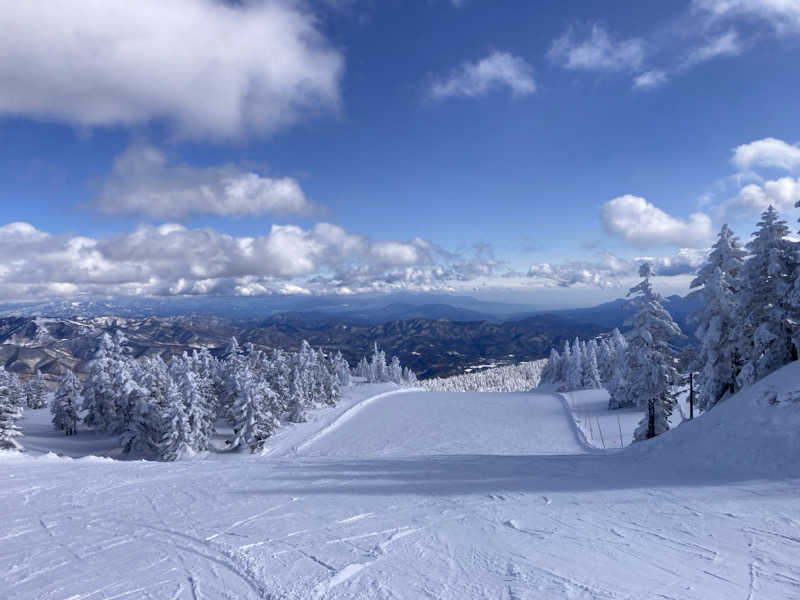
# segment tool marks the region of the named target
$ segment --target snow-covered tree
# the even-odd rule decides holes
[[[566,383],[569,389],[576,390],[583,388],[583,350],[580,339],[576,338],[572,345],[566,365],[566,371],[565,375]]]
[[[124,344],[126,339],[118,330],[113,336],[108,333],[103,333],[94,357],[90,364],[89,373],[84,384],[83,397],[84,401],[83,408],[86,412],[84,419],[86,425],[102,431],[118,432],[124,429],[126,415],[128,386],[117,387],[120,383],[120,370],[125,368]],[[124,379],[127,384],[129,378],[125,374]]]
[[[50,409],[53,416],[52,421],[54,428],[59,431],[64,431],[67,436],[74,435],[77,431],[77,424],[79,420],[78,410],[80,406],[81,396],[81,385],[71,370],[66,370],[64,374],[61,378],[58,386],[54,394]]]
[[[638,401],[632,392],[630,381],[632,376],[630,369],[631,362],[627,354],[629,346],[626,338],[615,327],[610,342],[610,346],[613,350],[613,364],[611,377],[605,382],[605,386],[610,395],[609,402],[609,410],[632,407],[636,406]]]
[[[22,435],[17,423],[22,416],[23,411],[19,389],[15,384],[16,377],[12,374],[7,373],[4,368],[0,366],[0,450],[23,450],[19,439]]]
[[[47,403],[47,398],[48,388],[43,379],[40,371],[37,369],[35,377],[28,381],[25,386],[26,400],[26,407],[32,409],[38,409],[46,407]]]
[[[552,348],[548,359],[541,373],[540,383],[545,384],[551,384],[559,382],[563,380],[563,366],[561,356],[555,348]]]
[[[351,374],[349,365],[339,350],[333,357],[333,366],[335,374],[338,376],[340,385],[343,386],[347,386],[351,385]]]
[[[303,375],[299,369],[295,367],[292,373],[290,381],[290,397],[288,409],[289,413],[288,421],[295,423],[301,423],[306,421],[305,412],[305,408],[308,403],[305,392],[305,386],[303,382]]]
[[[737,345],[744,361],[737,378],[738,387],[753,383],[776,369],[797,358],[792,339],[795,327],[791,317],[793,310],[790,303],[790,293],[797,264],[797,253],[796,244],[787,238],[789,231],[786,221],[781,220],[771,205],[762,215],[756,231],[747,246],[750,255],[743,268],[741,299],[737,322]]]
[[[699,369],[697,380],[698,406],[707,411],[727,395],[735,392],[735,382],[741,363],[737,349],[736,333],[742,272],[746,254],[728,226],[724,224],[706,262],[701,268],[690,287],[696,289],[702,301],[700,308],[692,315],[693,322],[697,324],[696,335],[699,341],[696,362]]]
[[[794,356],[800,353],[800,250],[799,248],[796,255],[797,263],[794,273],[792,288],[789,294],[788,301],[790,314],[789,316],[790,324],[793,329]],[[796,208],[800,208],[800,200],[795,203]]]
[[[230,444],[232,449],[249,448],[251,452],[255,452],[263,448],[264,443],[271,434],[277,422],[270,408],[271,399],[274,394],[267,386],[259,382],[248,369],[243,369],[238,373],[237,395],[234,401],[231,411],[234,424],[234,437]]]
[[[653,291],[649,280],[653,273],[650,264],[645,262],[641,266],[639,272],[644,279],[630,290],[629,296],[634,296],[632,303],[638,310],[631,320],[632,329],[628,335],[627,357],[630,394],[638,400],[638,404],[646,408],[646,413],[635,432],[634,437],[637,441],[651,438],[669,429],[669,418],[672,410],[673,398],[671,387],[679,379],[675,367],[676,355],[669,342],[682,334],[681,330],[661,303],[663,299]]]
[[[602,383],[598,366],[597,355],[597,342],[593,339],[585,344],[584,349],[584,357],[582,365],[583,370],[582,375],[582,387],[586,389],[597,389],[602,387]]]
[[[184,456],[192,454],[193,450],[191,442],[191,429],[179,388],[171,379],[167,391],[165,404],[159,408],[158,413],[161,423],[161,435],[156,444],[156,450],[159,460],[172,461]]]
[[[403,382],[403,370],[399,359],[397,356],[393,356],[391,360],[389,365],[387,374],[390,381],[394,382],[399,384]]]

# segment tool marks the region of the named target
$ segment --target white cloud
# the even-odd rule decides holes
[[[302,293],[326,294],[395,291],[451,290],[453,283],[462,283],[493,275],[499,263],[483,248],[476,251],[474,256],[459,256],[446,252],[433,243],[420,238],[409,240],[373,240],[330,223],[320,223],[309,229],[291,225],[274,225],[264,236],[236,237],[208,228],[191,229],[179,224],[143,225],[131,231],[100,239],[67,235],[55,235],[39,230],[27,223],[10,223],[0,228],[0,292],[6,299],[29,299],[46,296],[88,294],[119,295],[227,294],[244,295]]]
[[[285,0],[268,0],[233,4],[219,0],[51,0],[45,5],[35,2],[3,2],[0,7],[0,113],[69,123],[82,127],[141,124],[156,119],[171,122],[179,136],[195,138],[234,138],[249,135],[267,135],[322,109],[337,108],[343,59],[319,31],[316,20],[304,4]]]
[[[790,211],[800,199],[800,181],[789,177],[782,177],[776,180],[768,181],[761,184],[750,184],[743,187],[736,195],[721,206],[721,216],[725,217],[734,218],[762,212],[771,205],[778,211]]]
[[[554,41],[548,53],[550,60],[568,69],[577,70],[613,71],[638,70],[644,61],[645,45],[643,40],[636,38],[624,40],[613,40],[602,26],[594,25],[588,38],[581,40],[576,39],[573,29],[569,29],[559,38]]]
[[[739,17],[763,20],[781,34],[786,34],[800,32],[800,1],[796,0],[692,0],[692,6],[694,10],[706,13],[713,19],[718,19]]]
[[[629,285],[637,278],[639,265],[644,261],[650,262],[659,276],[674,277],[693,273],[706,259],[706,250],[681,248],[673,256],[646,256],[630,258],[622,258],[608,252],[602,253],[590,260],[581,260],[558,263],[538,263],[530,265],[527,276],[542,287],[551,287],[614,288]]]
[[[647,201],[643,198],[631,195],[624,195],[606,202],[601,209],[603,226],[610,235],[615,236],[634,246],[641,247],[667,245],[690,247],[704,247],[712,236],[710,217],[703,213],[692,213],[686,221],[671,216]]]
[[[634,87],[638,89],[652,89],[660,86],[667,82],[667,74],[660,70],[649,70],[635,77],[634,82]]]
[[[495,89],[505,87],[509,88],[514,95],[526,95],[534,93],[536,88],[532,67],[524,60],[507,52],[494,51],[484,58],[476,62],[465,62],[455,69],[444,78],[434,81],[430,90],[431,98],[440,99],[458,96],[467,97],[476,97],[484,95]]]
[[[779,139],[769,137],[738,146],[734,149],[731,161],[737,168],[745,170],[757,168],[778,168],[790,171],[800,167],[800,147],[789,144]]]
[[[222,167],[199,168],[178,164],[169,164],[165,155],[156,148],[146,145],[133,145],[116,158],[112,171],[103,183],[99,194],[91,206],[104,215],[139,215],[161,219],[181,219],[198,214],[242,217],[269,214],[311,214],[313,208],[296,180],[287,177],[279,178],[266,177],[230,166]]]
[[[736,30],[729,30],[712,38],[702,45],[692,50],[689,54],[685,66],[690,66],[719,57],[726,56],[732,56],[740,54],[743,49],[743,45]]]

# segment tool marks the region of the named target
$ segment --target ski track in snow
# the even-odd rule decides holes
[[[798,480],[743,480],[733,475],[692,474],[671,463],[656,471],[636,453],[600,452],[583,435],[566,398],[533,394],[449,394],[414,391],[376,396],[357,403],[295,445],[297,455],[217,457],[173,463],[126,462],[18,457],[0,459],[0,598],[11,600],[209,599],[438,599],[499,598],[511,600],[567,599],[638,600],[647,598],[712,600],[800,598],[800,523],[797,519]],[[497,411],[505,405],[514,418],[499,418]],[[486,452],[489,441],[497,447],[494,455]]]

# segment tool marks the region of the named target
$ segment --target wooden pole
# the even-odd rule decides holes
[[[694,413],[694,401],[693,378],[693,373],[690,371],[689,378],[690,394],[689,398],[690,402],[690,419],[693,419]]]

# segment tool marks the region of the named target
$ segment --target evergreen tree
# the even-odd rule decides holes
[[[597,344],[593,338],[585,346],[585,353],[583,362],[582,383],[582,387],[588,389],[597,389],[602,387],[601,379],[597,359]]]
[[[679,379],[675,367],[676,354],[669,344],[671,340],[681,335],[681,330],[661,304],[662,298],[651,289],[650,278],[653,274],[650,264],[645,262],[641,265],[639,273],[644,280],[630,290],[629,295],[634,295],[633,304],[638,310],[632,319],[632,328],[628,337],[628,348],[626,355],[628,359],[629,391],[647,411],[635,432],[634,437],[637,441],[651,438],[669,429],[669,418],[672,412],[673,398],[671,387]]]
[[[692,315],[692,319],[697,325],[696,335],[699,341],[696,363],[700,370],[697,378],[698,406],[707,411],[727,395],[735,392],[735,382],[741,363],[737,349],[736,333],[739,297],[745,252],[727,225],[723,225],[706,263],[701,267],[690,288],[696,289],[702,301],[700,308]]]
[[[577,390],[583,388],[583,350],[579,339],[577,337],[572,345],[571,352],[566,367],[566,383],[569,390]]]
[[[395,383],[399,384],[403,382],[403,373],[401,364],[399,359],[397,356],[393,356],[391,360],[390,364],[388,368],[388,374],[389,380]]]
[[[59,383],[59,385],[54,394],[53,400],[51,404],[52,422],[56,430],[60,431],[64,431],[67,436],[74,435],[77,431],[77,424],[79,420],[78,411],[80,404],[80,397],[81,385],[71,370],[66,370]]]
[[[15,388],[15,376],[6,372],[4,368],[0,366],[0,450],[12,450],[21,451],[23,448],[19,440],[22,435],[17,423],[22,416],[23,410],[19,390]]]
[[[100,430],[110,430],[117,421],[116,408],[114,400],[113,376],[116,363],[116,345],[110,334],[104,332],[100,339],[98,348],[93,359],[90,363],[89,370],[83,389],[83,408],[86,412],[83,420],[87,426]]]
[[[333,363],[334,371],[338,377],[341,386],[347,386],[351,385],[351,374],[349,365],[339,350],[338,350],[333,359]]]
[[[616,327],[612,333],[610,345],[613,350],[613,372],[610,378],[606,383],[606,387],[610,394],[609,403],[609,410],[633,407],[637,405],[637,400],[631,392],[630,384],[631,374],[629,370],[631,362],[628,356],[628,342]]]
[[[37,369],[35,377],[29,381],[27,383],[25,387],[26,397],[26,407],[32,409],[39,409],[47,406],[46,398],[48,390],[47,386],[44,382],[40,371]]]
[[[289,414],[288,421],[295,423],[301,423],[306,421],[305,412],[305,407],[307,403],[304,390],[304,386],[302,382],[302,374],[298,368],[295,368],[292,373],[290,385],[290,393]]]
[[[762,215],[752,239],[747,245],[750,256],[745,263],[743,270],[740,310],[738,314],[736,336],[738,349],[744,359],[744,364],[736,379],[739,387],[753,383],[781,366],[797,358],[792,339],[794,325],[791,319],[790,293],[792,282],[792,277],[797,267],[796,244],[786,238],[789,232],[786,222],[781,219],[771,205]]]
[[[167,390],[166,401],[159,412],[161,424],[160,431],[161,435],[156,444],[156,450],[159,460],[173,461],[192,452],[191,439],[191,429],[178,386],[170,380]]]
[[[797,267],[795,268],[793,286],[788,299],[791,324],[793,328],[793,341],[794,347],[792,356],[797,357],[800,352],[800,247],[796,253]],[[796,208],[800,208],[800,200],[795,203]]]
[[[562,380],[562,360],[560,355],[555,348],[551,348],[550,354],[546,364],[542,371],[540,383],[545,384],[549,384],[556,383]]]

